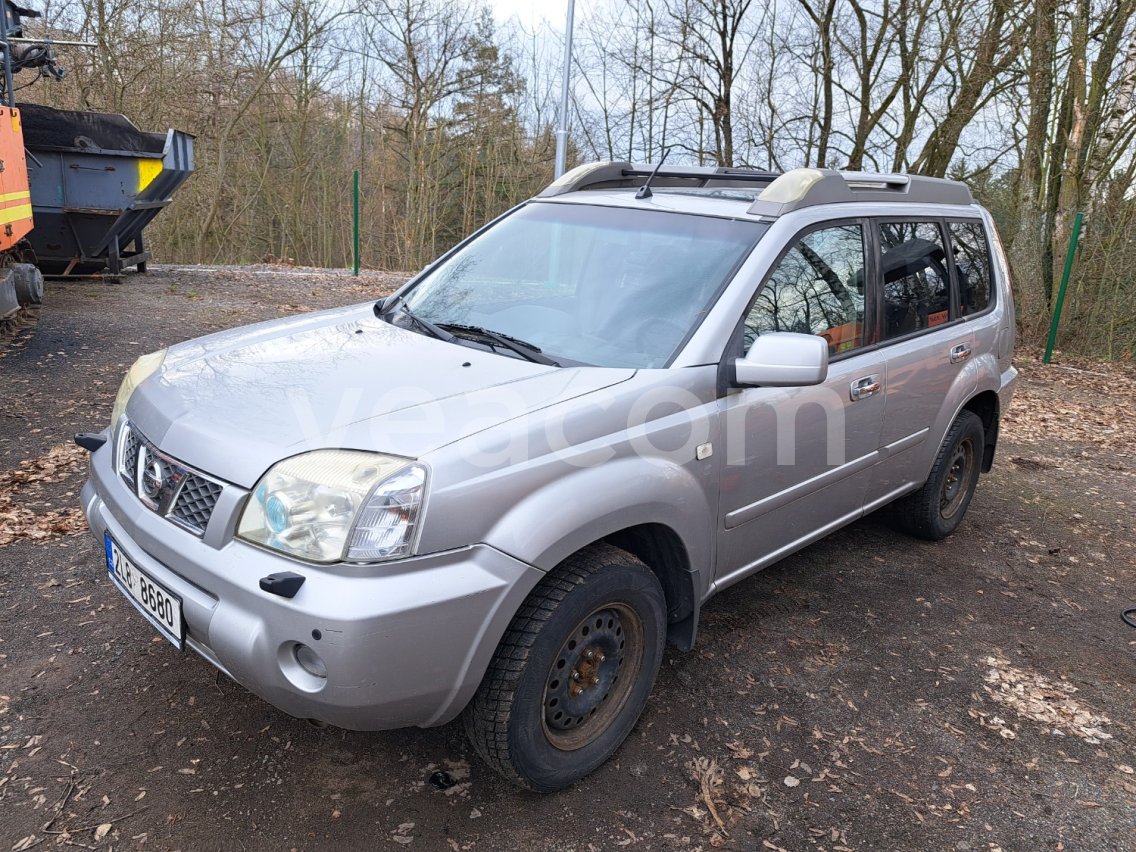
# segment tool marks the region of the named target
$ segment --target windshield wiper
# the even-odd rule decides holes
[[[540,348],[532,344],[514,337],[478,326],[455,323],[442,323],[438,325],[442,329],[471,334],[510,350],[515,353],[532,362],[549,366],[560,367],[561,364],[544,354]]]
[[[444,342],[453,342],[456,336],[431,322],[413,313],[400,298],[392,302],[388,308],[386,304],[381,303],[375,305],[375,312],[377,316],[393,324],[394,317],[398,314],[405,315],[420,330]]]
[[[453,342],[456,336],[433,323],[415,314],[404,304],[399,310],[403,314],[410,319],[415,326],[438,339],[447,342]]]
[[[377,317],[385,319],[404,301],[404,297],[392,295],[378,300],[373,307],[373,311]]]
[[[375,304],[374,311],[377,316],[391,323],[398,312],[407,316],[416,327],[434,337],[447,342],[453,342],[471,339],[466,336],[451,333],[448,329],[459,331],[509,350],[532,362],[548,366],[561,367],[560,363],[543,354],[540,348],[523,340],[478,326],[455,323],[445,323],[435,324],[413,313],[405,303],[403,296],[380,301]]]

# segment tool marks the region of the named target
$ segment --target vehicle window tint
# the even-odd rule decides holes
[[[890,339],[946,323],[950,317],[950,284],[941,232],[936,222],[889,222],[880,224],[881,258],[884,287],[884,338]]]
[[[981,312],[988,306],[990,299],[990,277],[991,265],[987,242],[983,226],[978,222],[949,222],[948,227],[957,275],[959,291],[959,313],[963,316]]]
[[[792,332],[816,334],[828,340],[830,355],[836,355],[861,347],[864,342],[864,245],[861,225],[843,225],[811,232],[799,240],[780,262],[758,294],[745,322],[745,345],[747,349],[759,334],[774,332]]]

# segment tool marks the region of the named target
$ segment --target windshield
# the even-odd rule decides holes
[[[473,326],[523,341],[559,363],[644,368],[665,366],[712,305],[729,275],[768,228],[758,223],[646,210],[533,202],[505,218],[435,268],[407,294],[406,304],[414,314],[438,326]]]

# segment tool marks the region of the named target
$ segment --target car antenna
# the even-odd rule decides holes
[[[664,163],[669,154],[670,148],[665,149],[659,162],[648,177],[643,186],[636,192],[635,199],[646,199],[652,197],[653,194],[650,188],[650,184]]]

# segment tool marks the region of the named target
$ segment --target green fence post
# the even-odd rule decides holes
[[[359,192],[359,171],[355,170],[353,176],[353,274],[358,277],[360,270],[360,215]]]
[[[1043,358],[1043,363],[1048,364],[1050,363],[1058,329],[1069,280],[1071,273],[1084,215],[1081,211],[1075,215],[1063,272],[1055,305],[1046,348]]]

